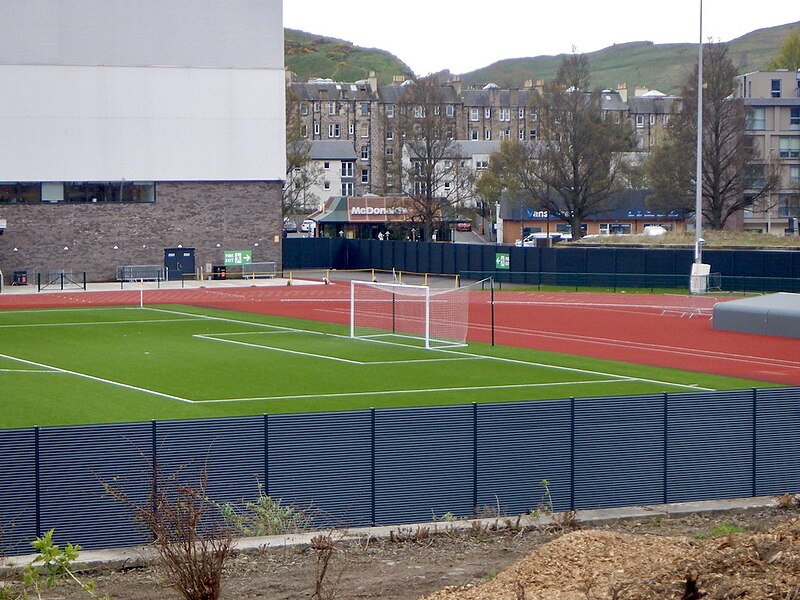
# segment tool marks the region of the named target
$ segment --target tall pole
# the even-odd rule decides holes
[[[702,206],[703,202],[702,185],[702,160],[703,114],[703,29],[702,25],[703,17],[703,5],[702,0],[700,0],[700,17],[698,53],[697,109],[697,129],[696,152],[696,187],[695,194],[696,198],[695,209],[695,263],[702,263],[701,243],[702,225]]]

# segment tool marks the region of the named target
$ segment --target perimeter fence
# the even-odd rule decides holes
[[[471,405],[215,419],[36,428],[0,431],[0,452],[5,460],[0,476],[0,554],[29,553],[32,538],[54,527],[56,541],[77,543],[87,549],[137,545],[146,541],[125,507],[104,495],[103,482],[125,491],[133,500],[147,500],[156,464],[162,473],[190,479],[202,470],[208,474],[207,496],[220,503],[257,499],[260,490],[286,503],[315,508],[319,528],[427,522],[448,513],[469,518],[486,507],[510,516],[532,510],[544,499],[541,481],[547,479],[555,511],[771,495],[800,491],[800,387]]]

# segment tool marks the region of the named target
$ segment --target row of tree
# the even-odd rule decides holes
[[[428,239],[448,207],[459,207],[476,193],[489,205],[497,202],[503,190],[569,223],[576,239],[586,218],[614,209],[615,191],[636,186],[650,190],[648,198],[651,208],[676,210],[690,217],[695,209],[697,114],[697,65],[684,86],[679,110],[671,116],[665,137],[642,163],[630,160],[634,140],[629,121],[603,113],[601,92],[591,90],[590,68],[587,56],[575,54],[565,57],[555,77],[536,94],[529,109],[537,114],[537,139],[531,143],[507,138],[491,157],[489,167],[479,178],[459,161],[459,141],[453,138],[452,121],[446,116],[444,91],[434,75],[419,79],[406,87],[398,106],[398,128],[409,159],[401,169],[402,189],[413,203],[415,216]],[[752,144],[746,143],[747,109],[742,99],[734,99],[736,70],[725,44],[707,44],[703,57],[703,126],[702,187],[704,228],[723,229],[732,216],[768,195],[778,183],[777,167],[764,162]],[[292,210],[298,198],[319,175],[312,169],[308,151],[311,144],[303,137],[296,107],[287,101],[287,181],[292,182],[284,193],[284,211]],[[785,42],[771,67],[800,68],[800,32],[793,32]]]

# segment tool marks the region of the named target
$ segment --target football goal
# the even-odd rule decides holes
[[[404,343],[421,343],[426,348],[452,347],[465,346],[468,326],[469,292],[471,286],[448,289],[436,289],[428,286],[359,281],[351,281],[350,316],[350,338],[402,338]]]

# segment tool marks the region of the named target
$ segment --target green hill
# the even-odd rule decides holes
[[[587,54],[592,67],[592,79],[596,87],[615,89],[618,83],[625,82],[632,93],[634,86],[642,86],[668,93],[677,93],[694,65],[697,55],[697,44],[658,44],[642,41],[619,44]],[[349,82],[365,78],[370,71],[375,71],[381,83],[390,83],[394,75],[411,75],[411,69],[397,57],[383,50],[361,48],[344,41],[286,29],[286,66],[303,80],[311,77],[320,77]],[[491,82],[503,88],[521,88],[526,80],[552,79],[564,55],[506,59],[461,76],[464,85],[482,85]],[[784,39],[792,29],[800,28],[800,21],[789,24],[757,30],[728,42],[731,56],[741,73],[763,69],[766,62],[775,55]]]
[[[390,83],[394,75],[412,75],[412,71],[408,66],[395,56],[383,50],[362,48],[345,41],[333,38],[323,37],[296,30],[285,29],[285,58],[286,68],[296,74],[302,82],[313,77],[327,78],[343,82],[352,82],[366,78],[371,70],[375,72],[381,83]]]

